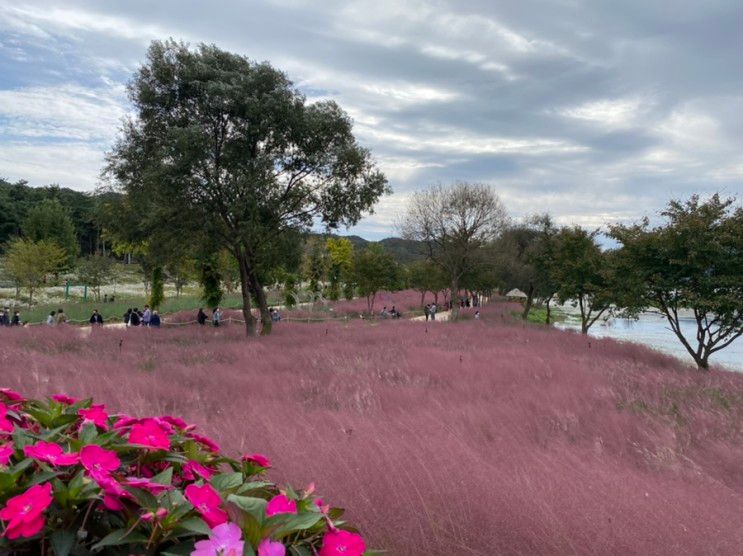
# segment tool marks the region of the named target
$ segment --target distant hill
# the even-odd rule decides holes
[[[376,243],[381,244],[387,252],[393,256],[397,262],[406,265],[419,260],[423,260],[425,256],[422,243],[415,241],[392,237],[383,239],[378,242],[372,242],[355,235],[347,236],[341,236],[333,235],[333,237],[342,237],[349,240],[357,251],[366,248],[369,244]]]

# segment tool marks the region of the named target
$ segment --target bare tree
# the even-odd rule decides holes
[[[496,238],[508,223],[508,214],[498,196],[488,185],[456,182],[450,186],[436,185],[414,194],[410,202],[401,227],[404,238],[420,241],[425,245],[427,257],[445,272],[450,283],[452,299],[452,318],[456,319],[458,315],[458,305],[456,301],[461,278],[479,264],[481,247]]]

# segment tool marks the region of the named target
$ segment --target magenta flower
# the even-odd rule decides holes
[[[155,496],[165,491],[170,490],[173,488],[172,486],[154,482],[146,478],[134,477],[128,477],[123,482],[124,485],[146,490]]]
[[[169,415],[159,416],[158,420],[169,424],[177,428],[182,430],[186,430],[193,427],[187,424],[183,419]]]
[[[241,538],[241,530],[235,523],[225,522],[213,528],[209,539],[198,541],[194,546],[195,550],[191,552],[191,556],[243,556],[244,541]]]
[[[207,480],[211,479],[214,474],[214,470],[208,468],[195,461],[188,461],[183,467],[183,478],[190,481],[194,481],[197,480],[197,476]]]
[[[82,424],[89,423],[93,423],[94,425],[102,430],[107,431],[108,427],[107,421],[108,419],[108,415],[105,410],[105,406],[101,404],[102,405],[93,405],[88,409],[81,409],[77,412],[83,419]]]
[[[105,508],[111,511],[121,511],[126,509],[119,498],[111,494],[105,493],[102,501]]]
[[[145,420],[144,422],[133,425],[130,432],[128,443],[149,447],[147,448],[167,450],[171,447],[167,432],[158,424],[153,420]]]
[[[52,487],[50,483],[44,483],[30,488],[24,493],[9,499],[5,507],[0,512],[0,518],[6,522],[5,535],[10,541],[22,537],[32,537],[40,532],[43,528],[45,523],[43,513],[50,505],[52,501]]]
[[[6,418],[7,414],[7,407],[0,401],[0,434],[7,433],[12,435],[14,428],[12,423]]]
[[[271,468],[271,463],[269,459],[264,455],[256,453],[257,454],[247,454],[242,456],[242,460],[256,465],[260,467],[267,468]]]
[[[76,404],[77,400],[65,394],[56,394],[51,396],[51,399],[59,403],[67,405],[71,405]]]
[[[357,534],[342,530],[330,531],[323,536],[323,543],[318,556],[362,556],[366,548],[363,538]]]
[[[280,542],[269,540],[271,539],[267,538],[262,540],[258,547],[257,556],[285,556],[286,552],[284,544]]]
[[[297,514],[297,506],[296,501],[290,499],[281,493],[280,495],[274,496],[268,503],[266,509],[266,516],[269,517],[279,514]]]
[[[0,388],[0,394],[4,396],[11,403],[24,401],[24,397],[19,393],[11,389],[7,388]]]
[[[219,494],[212,486],[207,484],[200,487],[192,484],[185,488],[185,497],[195,508],[211,529],[228,521],[228,516],[226,512],[220,508],[222,501]]]
[[[110,473],[118,469],[121,463],[115,451],[107,450],[96,445],[87,445],[82,448],[80,452],[80,461],[83,466],[94,479],[100,483],[100,479],[108,477]]]
[[[11,457],[14,452],[14,446],[12,442],[4,445],[0,447],[0,465],[8,465]]]
[[[116,430],[128,428],[132,425],[140,422],[142,420],[125,415],[120,415],[112,427]]]
[[[77,464],[79,460],[79,454],[73,453],[65,453],[63,449],[59,444],[40,441],[33,445],[24,447],[23,451],[26,456],[42,462],[48,463],[55,466],[68,466]]]
[[[189,433],[189,437],[204,446],[209,450],[215,453],[220,452],[220,446],[215,442],[209,438],[202,435],[197,434],[193,433]]]

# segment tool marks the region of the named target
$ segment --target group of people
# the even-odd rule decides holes
[[[60,308],[56,311],[51,311],[46,320],[46,326],[52,326],[63,325],[67,323],[68,319],[62,308]]]
[[[20,326],[22,323],[19,311],[15,309],[11,315],[11,311],[9,307],[4,307],[0,313],[0,326]]]
[[[383,318],[396,318],[398,319],[402,317],[402,314],[398,311],[394,305],[393,305],[391,309],[388,311],[385,305],[379,315]]]
[[[220,307],[215,307],[212,311],[211,320],[200,306],[197,315],[197,324],[204,326],[209,319],[214,327],[219,327],[222,321],[223,316],[222,311]]]
[[[435,320],[436,314],[438,310],[436,303],[429,303],[424,308],[425,320],[427,321],[431,320],[431,321]]]
[[[124,322],[127,327],[134,326],[144,326],[158,328],[161,326],[161,319],[158,313],[158,311],[150,309],[149,305],[145,305],[143,311],[141,311],[136,307],[133,309],[129,308],[124,315]],[[91,317],[91,323],[93,323],[93,317]],[[102,317],[100,323],[102,325]]]

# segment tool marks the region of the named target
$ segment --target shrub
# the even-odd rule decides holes
[[[79,401],[62,394],[43,400],[27,400],[12,390],[0,388],[0,517],[4,533],[0,539],[0,552],[46,554],[46,546],[57,555],[105,552],[109,554],[207,554],[310,555],[360,555],[365,551],[362,537],[340,519],[343,510],[326,505],[314,492],[314,485],[298,491],[288,487],[280,489],[264,476],[271,463],[263,454],[244,455],[239,461],[225,456],[215,442],[194,432],[195,427],[174,416],[139,418],[109,414],[103,405],[94,405],[91,399]]]

